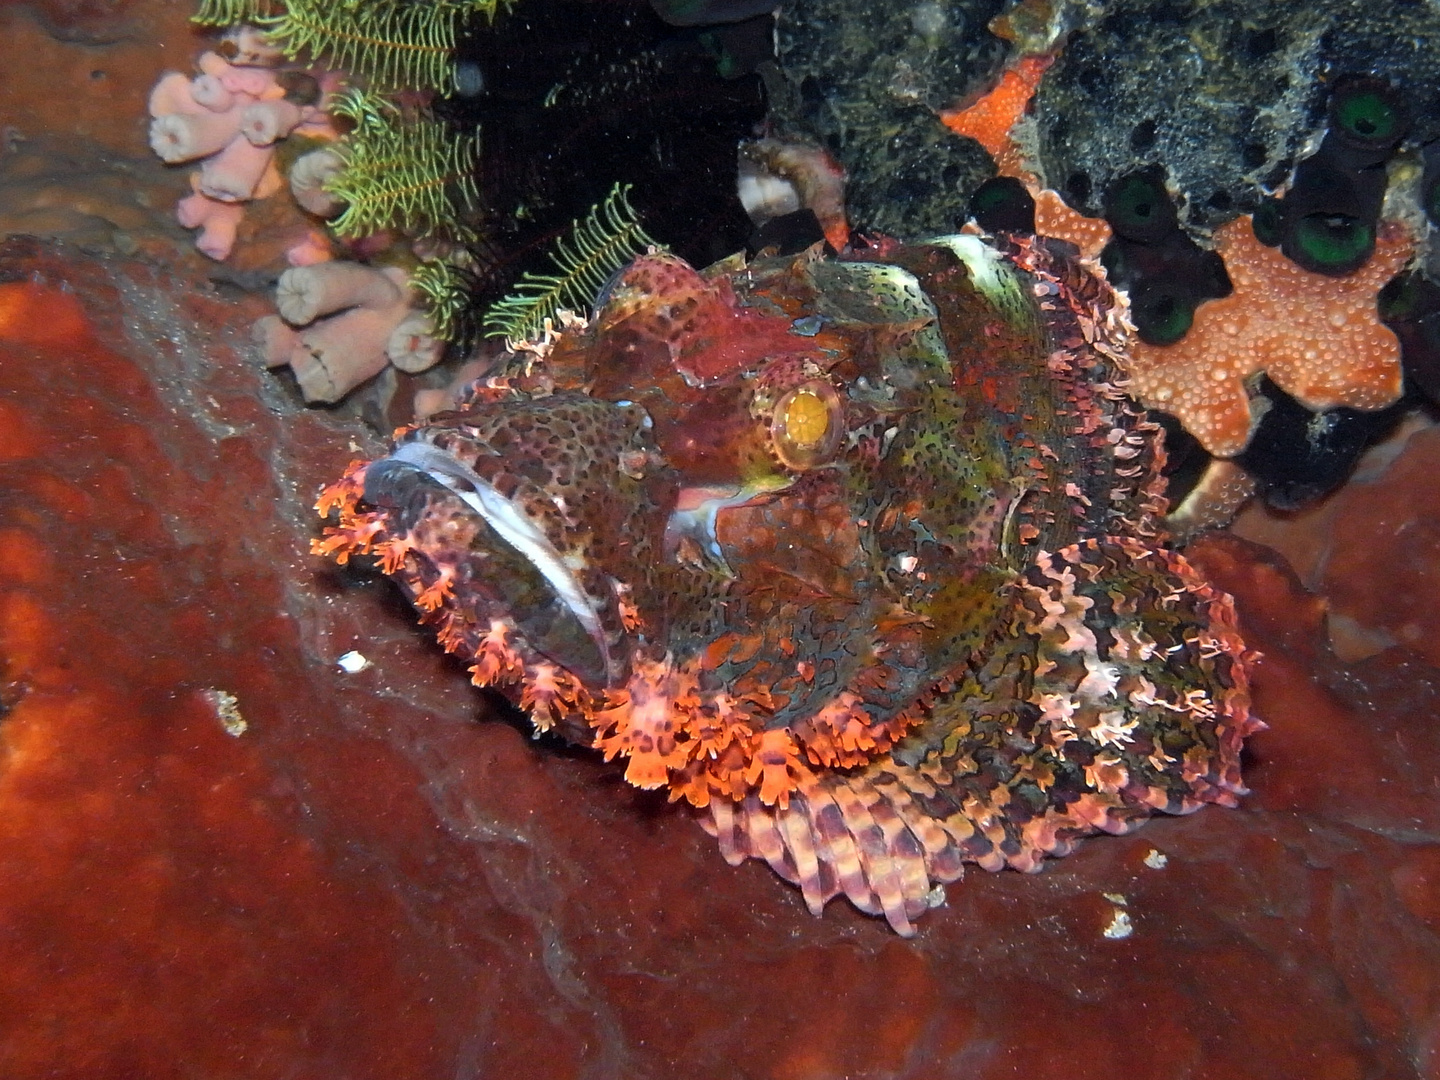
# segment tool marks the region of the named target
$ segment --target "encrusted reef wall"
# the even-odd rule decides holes
[[[999,71],[1006,44],[983,29],[1004,5],[998,0],[883,5],[850,15],[825,0],[798,0],[781,6],[777,21],[777,58],[783,78],[771,98],[771,115],[780,133],[816,139],[848,173],[847,207],[856,223],[891,235],[914,238],[950,231],[964,218],[971,192],[993,173],[993,166],[979,145],[951,134],[938,121],[935,113],[980,90]]]
[[[1414,141],[1425,144],[1440,136],[1440,59],[1432,45],[1440,33],[1440,11],[1428,4],[1357,2],[1353,0],[1281,0],[1269,3],[1120,0],[1096,6],[1099,14],[1071,37],[1035,96],[1040,163],[1047,181],[1087,214],[1100,214],[1102,194],[1117,178],[1147,164],[1162,164],[1172,185],[1184,196],[1187,219],[1196,226],[1213,226],[1258,207],[1262,192],[1282,184],[1309,140],[1323,127],[1328,88],[1337,75],[1370,73],[1403,87],[1416,115]]]

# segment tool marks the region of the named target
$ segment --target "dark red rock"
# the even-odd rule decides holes
[[[86,261],[12,242],[0,268],[0,407],[0,1076],[15,1080],[61,1076],[631,1077],[1322,1078],[1435,1076],[1440,1046],[1440,877],[1435,670],[1396,649],[1346,669],[1327,654],[1315,600],[1264,550],[1222,537],[1193,550],[1203,571],[1236,593],[1252,644],[1266,653],[1254,685],[1269,731],[1256,735],[1243,808],[1154,821],[1131,837],[1094,839],[1038,875],[971,873],[908,941],[837,903],[819,920],[762,865],[729,868],[686,814],[633,791],[592,755],[532,741],[488,708],[379,579],[336,571],[304,553],[319,524],[309,507],[319,486],[380,441],[341,413],[306,409],[239,344],[253,314],[138,264]],[[233,693],[248,730],[230,737],[204,690]],[[355,647],[376,665],[349,677],[333,661]],[[1123,909],[1134,933],[1106,938]]]
[[[14,5],[29,9],[36,19],[58,40],[93,45],[100,45],[136,36],[139,32],[135,9],[147,6],[134,0],[30,0]]]
[[[1389,442],[1372,451],[1351,483],[1317,506],[1290,516],[1252,507],[1237,521],[1236,532],[1282,551],[1296,569],[1304,585],[1324,596],[1328,607],[1328,627],[1333,646],[1341,659],[1358,660],[1398,645],[1421,655],[1432,665],[1440,665],[1440,561],[1440,487],[1433,479],[1440,466],[1440,426],[1414,417]]]
[[[145,111],[149,90],[163,69],[191,70],[192,59],[204,45],[205,37],[189,22],[190,6],[159,0],[53,0],[47,3],[0,3],[0,125],[8,143],[50,136],[96,143],[115,154],[140,160],[148,153]],[[70,200],[81,205],[96,199],[83,181]]]
[[[1393,463],[1377,479],[1353,485],[1338,495],[1333,546],[1324,569],[1324,591],[1331,597],[1333,608],[1365,627],[1377,629],[1427,657],[1431,664],[1440,665],[1440,543],[1440,485],[1434,480],[1440,467],[1440,426],[1412,434]]]

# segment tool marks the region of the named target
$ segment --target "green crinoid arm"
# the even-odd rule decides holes
[[[470,15],[483,14],[492,18],[501,0],[318,0],[287,0],[281,13],[258,20],[268,37],[292,60],[304,51],[332,66],[366,78],[374,89],[420,88],[448,92],[454,89],[453,53],[460,24]],[[228,6],[265,2],[261,0],[204,0],[208,4]]]
[[[397,108],[371,92],[351,91],[337,99],[331,111],[354,120],[357,127],[337,146],[345,166],[325,187],[347,206],[330,225],[338,237],[349,238],[369,235],[386,228],[396,228],[413,237],[441,234],[462,239],[467,231],[462,218],[479,200],[475,171],[480,152],[478,134],[459,135],[429,115],[402,116]]]
[[[465,343],[475,332],[473,317],[469,315],[469,275],[454,263],[443,259],[428,259],[421,263],[410,275],[410,286],[424,298],[425,305],[430,314],[435,336],[450,342]]]
[[[262,18],[275,15],[280,7],[279,0],[201,0],[198,11],[191,17],[191,22],[202,25],[226,27],[239,23],[254,23]]]
[[[559,273],[548,275],[524,274],[513,293],[490,308],[483,321],[490,337],[505,337],[512,341],[523,341],[541,332],[546,320],[555,318],[560,309],[587,310],[610,276],[647,248],[660,246],[642,229],[627,199],[630,185],[616,186],[602,204],[595,206],[583,221],[576,220],[568,237],[558,240],[551,257]]]

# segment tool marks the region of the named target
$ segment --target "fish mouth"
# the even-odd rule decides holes
[[[418,440],[399,445],[389,457],[379,460],[367,468],[365,499],[378,505],[393,505],[399,470],[417,473],[450,492],[476,514],[497,538],[528,562],[546,583],[563,610],[576,621],[597,649],[601,670],[589,671],[596,666],[572,655],[551,655],[556,661],[580,674],[602,675],[606,685],[614,685],[621,677],[620,665],[605,632],[600,612],[572,567],[537,522],[457,456],[430,443]],[[531,643],[547,654],[555,652],[534,639]],[[513,610],[508,613],[519,622],[521,613]]]

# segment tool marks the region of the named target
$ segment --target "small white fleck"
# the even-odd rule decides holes
[[[944,7],[936,3],[921,3],[911,10],[910,16],[912,27],[916,34],[927,40],[938,38],[947,27],[947,15]]]
[[[1108,939],[1123,939],[1129,937],[1133,932],[1133,926],[1129,914],[1120,908],[1115,908],[1111,921],[1103,931],[1103,936]]]
[[[1128,905],[1128,901],[1123,894],[1113,893],[1102,893],[1104,898],[1113,904],[1123,907]]]
[[[937,883],[929,890],[925,897],[926,905],[931,909],[942,907],[946,904],[947,896],[944,885]]]
[[[202,695],[214,710],[225,732],[233,737],[239,737],[247,730],[248,725],[239,711],[237,698],[233,694],[221,689],[212,688],[202,691]]]
[[[359,652],[352,650],[339,657],[337,661],[338,666],[347,674],[356,674],[363,671],[372,666],[371,662]]]
[[[1168,856],[1159,850],[1153,848],[1148,851],[1143,860],[1144,864],[1151,869],[1160,869],[1165,867],[1168,862]]]

